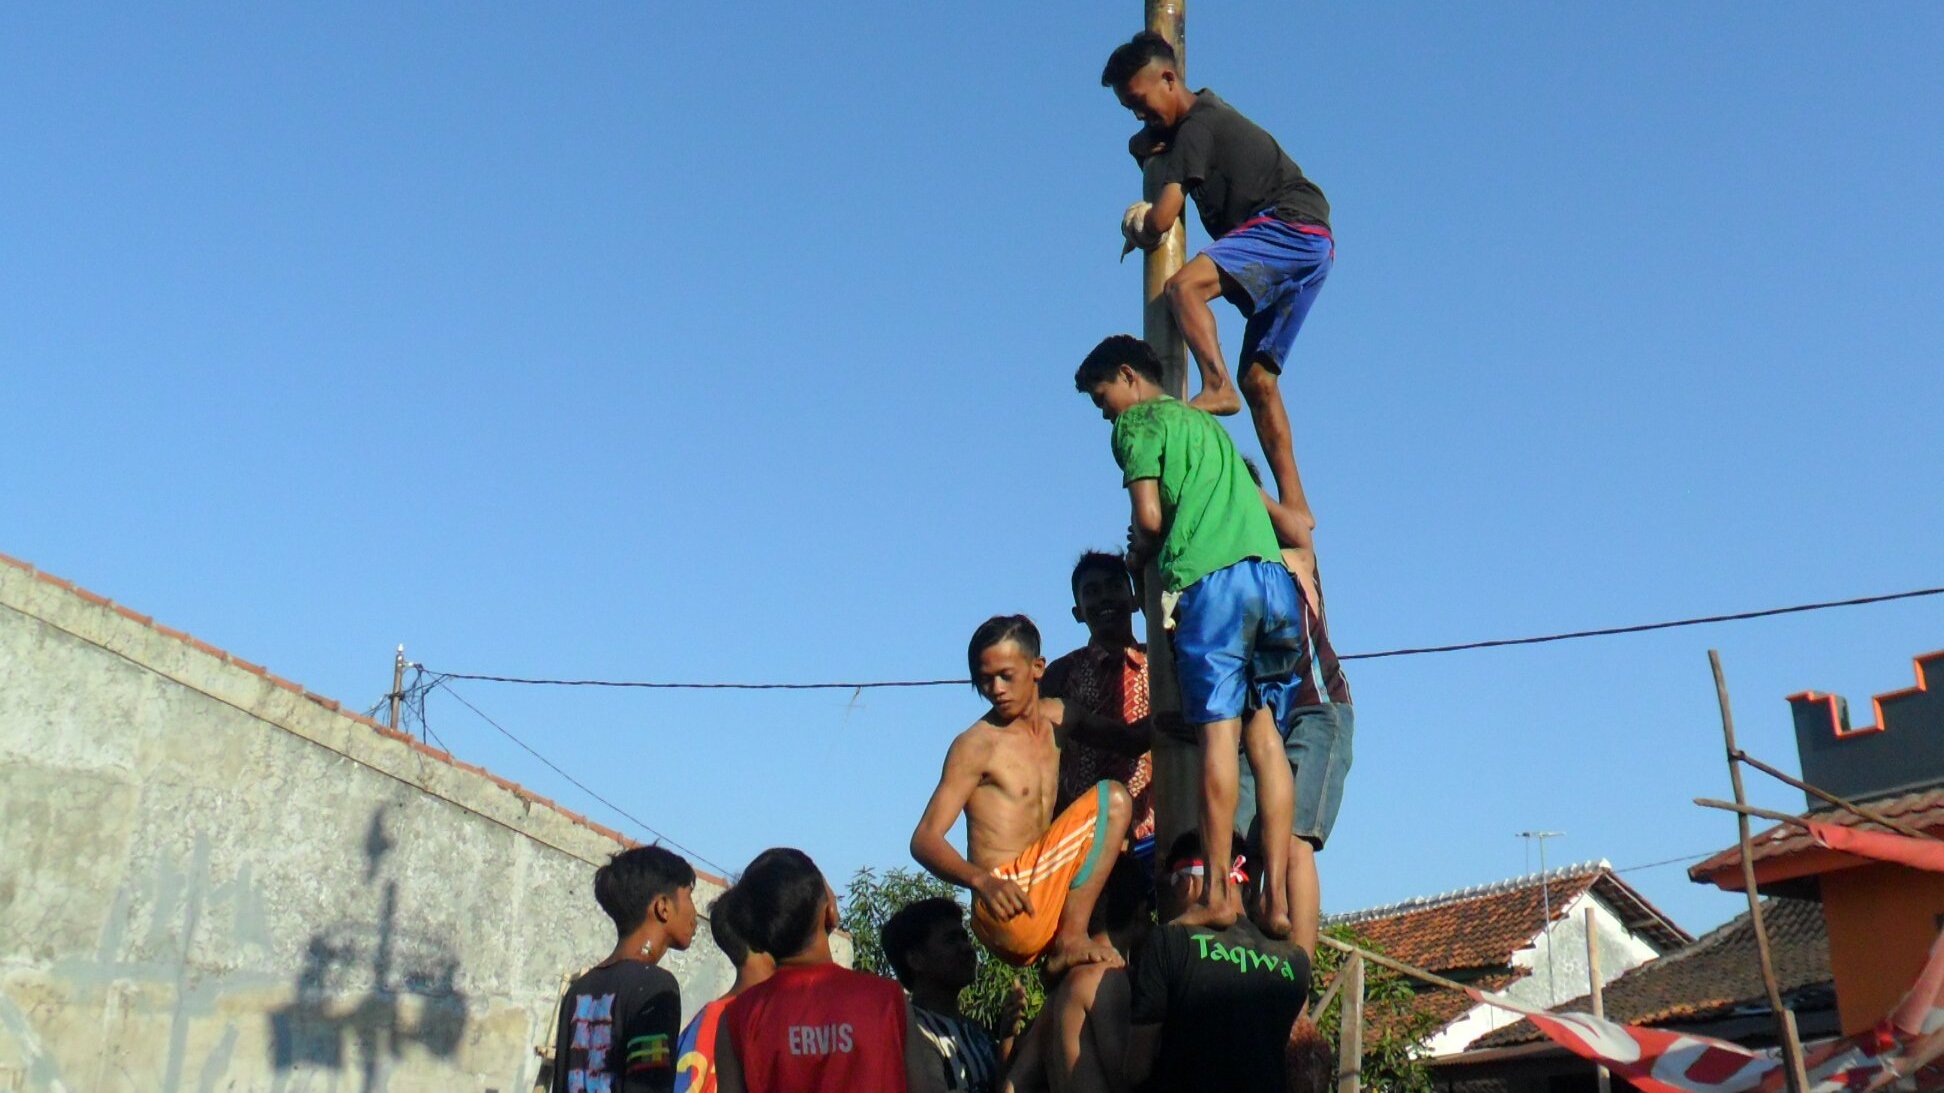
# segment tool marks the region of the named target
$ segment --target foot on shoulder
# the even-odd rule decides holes
[[[1206,927],[1216,929],[1224,929],[1235,924],[1239,916],[1230,908],[1197,903],[1187,908],[1182,914],[1171,920],[1169,924],[1190,927]]]
[[[1265,936],[1278,940],[1287,940],[1294,929],[1286,900],[1268,898],[1266,894],[1251,911],[1251,919]]]
[[[1242,408],[1242,399],[1232,383],[1215,389],[1206,388],[1189,401],[1189,405],[1216,416],[1230,416],[1239,413]]]
[[[1114,967],[1124,966],[1124,961],[1110,943],[1087,938],[1065,941],[1056,938],[1047,951],[1042,966],[1043,974],[1056,978],[1071,969],[1083,965],[1098,964]]]

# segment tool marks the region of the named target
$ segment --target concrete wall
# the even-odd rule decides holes
[[[1532,943],[1512,955],[1511,965],[1532,971],[1500,992],[1516,1001],[1539,1008],[1549,1008],[1590,993],[1591,981],[1586,938],[1586,907],[1595,909],[1595,933],[1600,952],[1601,982],[1603,986],[1626,971],[1660,955],[1653,946],[1630,932],[1606,904],[1589,890],[1578,895],[1548,930],[1535,935]],[[1486,1005],[1478,1005],[1426,1041],[1425,1053],[1435,1056],[1463,1051],[1474,1039],[1523,1019],[1519,1014]],[[1547,953],[1552,954],[1549,974]]]
[[[591,901],[591,871],[621,844],[618,837],[511,785],[337,711],[335,703],[3,558],[0,565],[0,1091],[409,1091],[526,1093],[541,1065],[533,1047],[548,1036],[561,974],[597,960],[613,945],[612,928]],[[670,956],[689,1011],[726,988],[731,972],[703,929],[693,951]],[[721,888],[705,880],[695,895],[705,908]]]

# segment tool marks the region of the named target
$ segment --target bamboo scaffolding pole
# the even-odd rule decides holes
[[[1748,765],[1782,782],[1869,822],[1875,823],[1909,837],[1936,840],[1937,836],[1885,816],[1866,807],[1837,796],[1793,777],[1738,749],[1733,752],[1732,758]]]
[[[1598,942],[1597,908],[1590,904],[1585,908],[1585,928],[1591,1013],[1595,1018],[1604,1019],[1603,990]],[[1604,1065],[1596,1064],[1596,1080],[1598,1093],[1611,1093],[1611,1079],[1609,1071]]]
[[[1360,1093],[1365,991],[1365,967],[1363,954],[1359,952],[1349,958],[1343,973],[1347,978],[1343,993],[1344,1002],[1339,1029],[1339,1054],[1338,1093]]]
[[[1785,1066],[1784,1071],[1790,1093],[1808,1093],[1800,1045],[1793,1034],[1794,1027],[1783,1004],[1775,972],[1755,877],[1749,815],[1737,812],[1740,861],[1765,992],[1775,1018]],[[1739,806],[1746,806],[1730,701],[1718,651],[1710,649],[1708,654],[1717,694],[1727,761],[1735,802]]]

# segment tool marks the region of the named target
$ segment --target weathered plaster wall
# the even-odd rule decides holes
[[[336,704],[66,585],[0,559],[0,1090],[156,1091],[529,1091],[563,973],[596,960],[612,946],[612,928],[591,901],[592,869],[622,844],[617,837],[511,785],[337,711]],[[669,958],[690,1010],[727,987],[731,971],[702,929],[694,950]],[[706,879],[695,894],[705,908],[721,888]]]
[[[1586,939],[1586,907],[1595,908],[1595,935],[1600,951],[1601,982],[1603,986],[1628,970],[1659,956],[1653,946],[1628,931],[1618,916],[1589,890],[1577,896],[1548,930],[1537,932],[1529,946],[1513,954],[1511,964],[1532,973],[1508,986],[1502,993],[1518,1002],[1546,1009],[1590,993],[1591,981]],[[1427,1040],[1425,1051],[1434,1056],[1463,1051],[1472,1040],[1521,1019],[1520,1014],[1480,1004]],[[1551,952],[1550,975],[1546,959]]]

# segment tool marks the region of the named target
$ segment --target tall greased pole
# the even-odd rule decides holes
[[[398,730],[402,698],[404,675],[407,664],[402,643],[395,652],[393,686],[388,696],[389,702],[388,728]]]
[[[1174,322],[1164,291],[1168,280],[1186,262],[1185,215],[1179,219],[1159,245],[1145,253],[1143,287],[1143,337],[1161,358],[1165,390],[1176,398],[1187,398],[1187,358],[1185,344]],[[1177,835],[1197,825],[1200,773],[1199,752],[1193,743],[1164,732],[1156,734],[1153,750],[1157,854],[1164,854]],[[1159,725],[1177,724],[1181,700],[1161,596],[1162,583],[1156,563],[1150,562],[1144,576],[1144,607],[1149,648],[1150,707]],[[1185,76],[1185,0],[1144,0],[1145,26],[1166,38],[1176,50],[1178,70]],[[1143,199],[1152,202],[1160,195],[1159,166],[1150,158],[1143,171]]]

